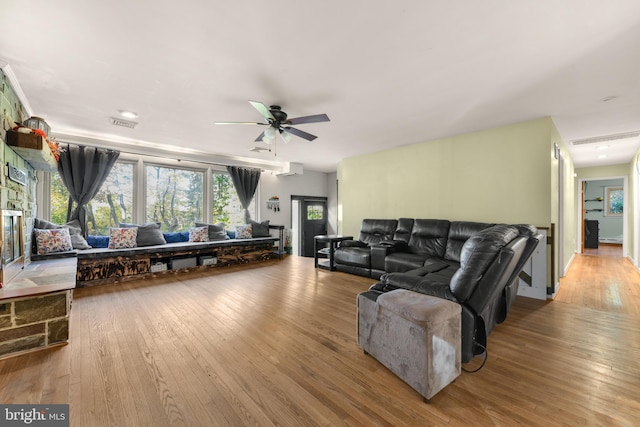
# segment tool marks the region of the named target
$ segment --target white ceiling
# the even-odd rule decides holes
[[[352,1],[329,0],[313,2],[287,0],[255,1],[184,0],[180,2],[161,0],[2,0],[0,7],[0,60],[9,64],[20,83],[34,115],[44,117],[54,132],[66,140],[96,138],[126,147],[137,146],[179,153],[191,152],[203,157],[221,155],[270,161],[303,163],[306,170],[333,171],[342,158],[551,115],[564,141],[640,130],[640,2],[633,0],[586,1],[582,0]],[[326,112],[331,122],[299,125],[300,129],[319,136],[313,143],[296,138],[287,145],[278,143],[277,154],[249,152],[262,128],[251,126],[215,126],[214,121],[261,121],[261,117],[247,100],[281,105],[291,118]],[[640,147],[640,137],[611,144],[607,159],[598,159],[594,144],[569,147],[577,167],[626,163]],[[110,125],[109,119],[120,110],[133,110],[139,114],[135,130]]]

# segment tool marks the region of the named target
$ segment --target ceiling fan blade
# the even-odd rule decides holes
[[[301,124],[312,123],[325,122],[330,121],[329,117],[325,114],[316,114],[318,115],[313,115],[300,117],[289,119],[285,123],[295,125]]]
[[[312,141],[318,137],[316,136],[311,134],[292,127],[283,127],[284,131],[310,141]]]
[[[221,125],[266,125],[267,123],[247,122],[214,122],[214,124]]]
[[[275,118],[270,111],[268,107],[263,104],[263,103],[255,101],[249,101],[250,104],[268,121],[275,121]]]

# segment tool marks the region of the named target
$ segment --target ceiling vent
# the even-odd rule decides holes
[[[588,138],[577,140],[573,140],[570,144],[575,145],[592,144],[623,139],[627,139],[636,137],[640,136],[640,131],[634,131],[636,132],[631,132],[604,136]]]
[[[133,129],[138,123],[137,122],[129,121],[122,119],[118,118],[110,117],[110,123],[115,126],[119,126]]]

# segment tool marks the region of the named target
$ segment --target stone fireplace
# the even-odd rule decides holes
[[[23,212],[16,210],[0,209],[0,257],[1,261],[0,266],[0,288],[7,284],[24,268],[25,258],[24,253],[25,249],[24,238]]]

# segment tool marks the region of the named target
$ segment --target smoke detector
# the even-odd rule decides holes
[[[119,126],[133,129],[138,123],[136,122],[126,120],[118,118],[112,117],[110,117],[110,123],[115,126]]]

